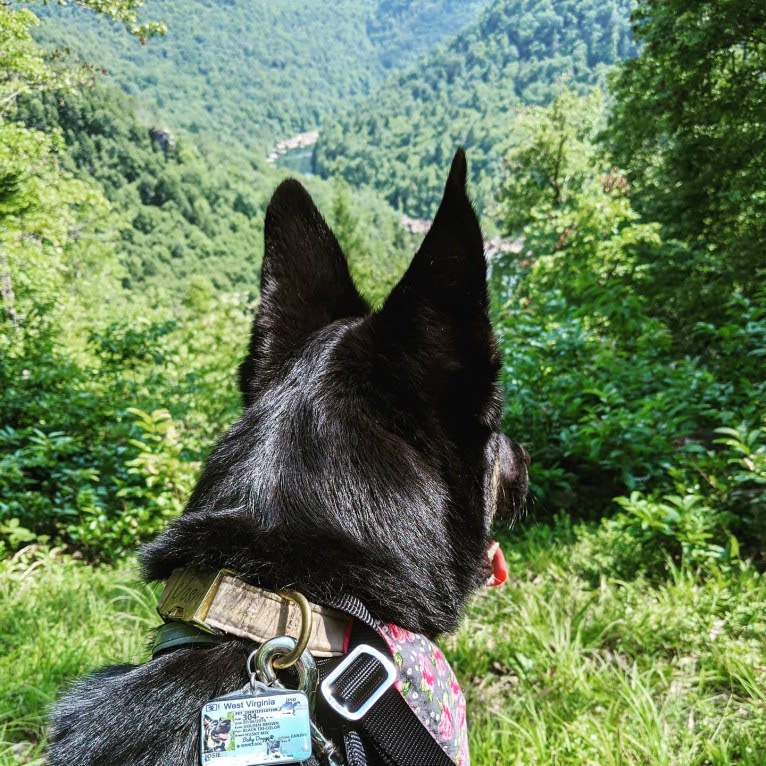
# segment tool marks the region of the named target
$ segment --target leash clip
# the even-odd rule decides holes
[[[321,694],[331,709],[345,719],[351,721],[356,721],[364,717],[372,707],[394,683],[397,677],[397,671],[393,662],[379,651],[366,644],[360,644],[325,678],[320,687]],[[359,700],[360,692],[364,697]]]

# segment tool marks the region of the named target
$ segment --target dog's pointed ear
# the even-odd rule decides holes
[[[249,405],[260,377],[280,367],[287,357],[296,351],[309,335],[339,318],[367,315],[371,309],[353,284],[345,257],[336,238],[322,217],[305,188],[297,180],[289,179],[280,184],[271,200],[266,213],[264,235],[265,249],[261,272],[260,305],[254,321],[248,354],[240,368],[240,387],[245,405]]]
[[[383,339],[383,354],[395,375],[397,386],[409,380],[416,397],[428,405],[436,403],[445,410],[464,413],[473,418],[484,411],[496,397],[494,386],[499,362],[488,313],[488,302],[483,239],[477,217],[466,192],[467,168],[465,154],[460,148],[453,161],[440,206],[429,231],[405,274],[389,296],[376,320],[378,337]]]

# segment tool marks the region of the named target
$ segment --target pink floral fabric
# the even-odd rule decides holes
[[[456,678],[440,649],[423,635],[416,634],[392,624],[379,624],[378,632],[387,644],[399,673],[395,686],[421,722],[430,732],[451,760],[459,766],[469,766],[470,762],[467,733],[465,700]]]

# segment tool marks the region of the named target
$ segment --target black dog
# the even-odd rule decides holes
[[[175,568],[192,564],[235,570],[243,580],[276,590],[288,586],[323,604],[344,593],[358,597],[379,620],[431,636],[456,628],[468,596],[492,574],[486,554],[493,517],[519,513],[526,490],[526,454],[498,432],[502,400],[496,382],[499,360],[489,320],[483,242],[478,221],[466,194],[466,163],[462,150],[455,156],[440,208],[419,252],[381,309],[373,312],[352,283],[343,252],[302,186],[290,179],[276,190],[266,215],[260,303],[239,381],[244,403],[243,415],[212,452],[184,514],[141,553],[147,578],[162,581]],[[139,666],[110,667],[87,678],[65,695],[52,714],[48,759],[51,766],[192,766],[199,763],[199,713],[206,701],[239,688],[246,682],[243,659],[252,645],[233,638],[213,647],[183,647]]]

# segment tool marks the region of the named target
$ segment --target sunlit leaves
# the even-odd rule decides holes
[[[766,6],[752,0],[640,0],[634,18],[635,34],[643,46],[639,57],[620,66],[613,81],[614,107],[604,138],[619,164],[627,171],[638,210],[663,224],[668,234],[684,243],[687,252],[677,251],[677,268],[668,272],[668,278],[692,286],[698,301],[681,303],[674,321],[714,317],[722,295],[738,289],[751,296],[766,266],[766,253],[762,244],[766,236],[766,141],[763,127],[766,122]]]

